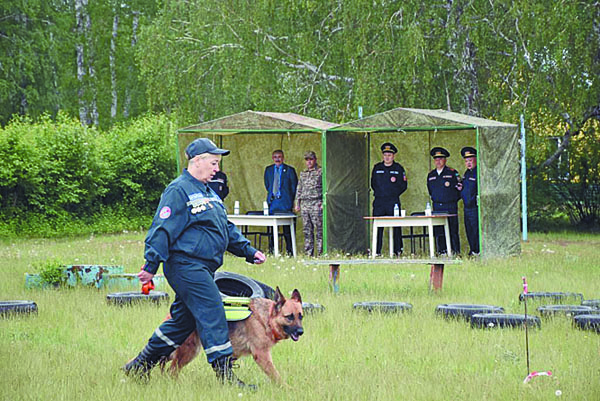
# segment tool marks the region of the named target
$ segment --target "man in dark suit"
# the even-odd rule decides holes
[[[284,154],[282,150],[275,150],[272,154],[273,165],[266,166],[264,176],[264,184],[267,191],[267,202],[269,206],[269,214],[291,214],[293,207],[298,181],[297,175],[295,169],[291,166],[284,164]],[[286,250],[290,255],[293,254],[290,226],[283,226],[283,234],[286,244]],[[270,251],[273,251],[272,237],[270,240]]]
[[[457,171],[450,167],[446,166],[446,158],[450,156],[449,152],[445,149],[440,147],[435,147],[429,151],[434,160],[435,168],[428,174],[427,181],[427,186],[433,205],[433,211],[442,213],[453,214],[457,214],[458,210],[457,203],[460,198],[460,191],[462,188],[462,179]],[[454,216],[448,218],[452,251],[458,255],[460,252],[460,246],[458,217]],[[437,226],[434,229],[437,242],[437,249],[440,254],[445,254],[447,253],[445,236],[441,227]]]

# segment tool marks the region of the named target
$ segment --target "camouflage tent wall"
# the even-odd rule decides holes
[[[407,170],[408,189],[401,197],[402,208],[407,210],[407,214],[423,211],[429,198],[426,183],[427,174],[435,167],[428,151],[435,146],[442,146],[449,150],[448,166],[453,167],[463,174],[466,169],[459,150],[464,146],[474,146],[478,151],[479,200],[481,251],[484,257],[505,256],[520,253],[520,178],[518,132],[516,125],[478,118],[441,110],[430,110],[398,108],[342,125],[328,131],[326,138],[327,178],[326,189],[327,195],[328,239],[330,248],[356,252],[368,249],[370,230],[361,217],[371,215],[372,194],[369,190],[371,167],[381,160],[380,144],[390,141],[400,149],[395,159]],[[459,216],[462,251],[468,250],[463,224],[462,207],[459,203]]]

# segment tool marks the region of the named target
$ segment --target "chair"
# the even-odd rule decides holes
[[[262,245],[262,237],[268,237],[266,238],[272,237],[272,233],[270,228],[268,226],[266,231],[249,231],[249,226],[242,226],[241,229],[242,234],[247,238],[250,239],[251,235],[253,238],[253,246],[258,249],[261,249]],[[245,215],[263,215],[263,211],[248,211]]]
[[[253,245],[256,249],[263,250],[268,248],[269,241],[272,241],[273,235],[272,227],[266,227],[266,231],[249,231],[248,226],[244,226],[240,228],[242,233],[246,238],[253,236]],[[259,211],[250,211],[246,212],[246,215],[262,215],[265,213],[261,210]],[[283,236],[279,236],[279,249],[283,249]],[[266,237],[267,239],[267,247],[262,249],[262,240]]]
[[[418,227],[414,227],[410,226],[410,234],[406,235],[402,235],[402,238],[410,239],[411,247],[411,253],[415,255],[417,240],[421,250],[425,249],[427,238],[428,240],[428,230],[426,226],[421,227],[421,233],[417,233]],[[413,212],[410,216],[424,216],[426,212]]]

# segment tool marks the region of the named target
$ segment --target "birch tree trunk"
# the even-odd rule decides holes
[[[447,0],[446,6],[447,14],[446,26],[451,31],[447,40],[447,55],[456,69],[453,77],[454,85],[450,84],[450,90],[454,90],[456,94],[461,100],[462,107],[460,108],[460,112],[470,115],[479,115],[479,91],[477,77],[477,71],[473,62],[476,58],[476,46],[470,38],[470,27],[462,23],[461,17],[470,6],[471,1],[455,0]],[[450,101],[448,100],[448,107],[450,110]]]
[[[118,96],[117,87],[117,77],[115,57],[116,51],[116,42],[118,29],[119,19],[116,13],[116,9],[113,9],[114,15],[112,32],[110,49],[109,60],[111,76],[111,92],[112,96],[111,107],[111,120],[115,119],[117,115]]]
[[[85,84],[84,80],[85,76],[84,55],[84,46],[82,42],[82,38],[84,35],[84,19],[82,9],[84,0],[75,0],[76,31],[78,39],[76,44],[77,78],[79,82],[78,96],[79,108],[79,118],[82,125],[88,125],[88,110],[85,98]]]
[[[131,47],[134,48],[137,42],[137,31],[139,23],[139,12],[135,11],[133,13],[132,32]],[[124,105],[123,110],[123,115],[125,119],[129,116],[131,101],[131,94],[129,86],[127,86],[126,89]],[[128,73],[129,77],[128,84],[130,84],[132,80],[133,74],[134,76],[133,68],[130,63],[128,69]]]
[[[88,48],[88,71],[90,80],[90,86],[92,93],[92,98],[90,106],[90,115],[91,121],[87,122],[98,126],[97,92],[94,81],[95,77],[94,58],[94,47],[91,32],[91,21],[88,11],[87,13],[88,0],[81,0],[83,5],[82,10],[85,23],[84,34]]]

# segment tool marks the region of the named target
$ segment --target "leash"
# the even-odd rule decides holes
[[[147,295],[153,290],[155,289],[155,286],[153,280],[151,280],[147,283],[142,285],[142,286],[141,290],[142,294]],[[142,271],[143,269],[143,265],[141,269]]]

